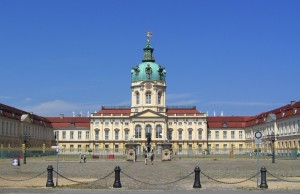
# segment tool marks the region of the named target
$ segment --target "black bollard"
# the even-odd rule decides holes
[[[200,169],[197,165],[194,170],[195,175],[195,179],[194,183],[193,188],[201,188],[200,177]]]
[[[47,180],[46,187],[54,187],[53,176],[53,169],[52,165],[48,165],[47,170],[48,171]]]
[[[114,170],[115,170],[115,180],[113,186],[113,188],[121,188],[122,187],[120,179],[120,174],[121,170],[119,166],[116,166]]]
[[[260,171],[261,173],[261,181],[260,188],[267,189],[268,189],[268,187],[266,177],[266,173],[267,171],[265,167],[262,167]]]

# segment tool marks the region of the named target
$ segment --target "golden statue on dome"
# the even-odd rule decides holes
[[[152,32],[147,32],[147,42],[149,45],[150,41],[150,37],[152,36]]]

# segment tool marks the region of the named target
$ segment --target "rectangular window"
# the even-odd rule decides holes
[[[80,145],[78,145],[78,152],[81,152],[82,150],[82,146]]]
[[[85,152],[88,152],[90,148],[90,145],[87,144],[85,150]]]
[[[216,150],[214,151],[219,152],[219,147],[220,149],[219,144],[216,144],[215,148]]]
[[[96,130],[95,133],[95,140],[99,140],[99,130]]]
[[[99,144],[95,144],[95,152],[98,153],[99,153]]]
[[[109,152],[109,145],[105,145],[105,154],[108,154]]]
[[[119,145],[115,145],[115,149],[114,152],[117,153],[119,152]]]
[[[106,121],[105,124],[105,126],[109,126],[109,122]]]
[[[223,144],[223,147],[224,151],[227,151],[228,146],[226,145],[228,144]]]
[[[231,131],[231,139],[235,139],[235,131]]]
[[[189,140],[192,140],[192,131],[190,131],[192,130],[188,131],[188,136]]]
[[[218,140],[219,138],[219,131],[215,131],[215,139]]]
[[[109,140],[109,131],[107,130],[105,130],[105,140]]]
[[[202,122],[198,122],[198,125],[202,125]]]
[[[172,122],[167,123],[170,125],[168,126],[172,126]]]
[[[66,131],[63,131],[62,134],[62,139],[66,139]]]
[[[242,151],[243,149],[243,144],[239,144],[239,151]]]
[[[65,152],[66,150],[66,145],[62,145],[62,152]]]
[[[202,130],[198,130],[198,140],[202,140]]]
[[[223,131],[223,139],[227,139],[227,131]]]
[[[181,127],[182,123],[183,122],[178,122],[178,126],[179,124]]]
[[[82,136],[82,131],[78,131],[78,140],[81,140]]]
[[[192,125],[192,122],[188,122],[188,125]]]
[[[202,153],[202,144],[198,144],[198,152],[201,153]]]
[[[115,126],[119,126],[119,122],[115,122]]]
[[[129,122],[125,122],[125,126],[129,126]]]
[[[129,140],[129,130],[125,130],[125,140]]]
[[[70,131],[70,139],[74,139],[74,132],[72,131]]]
[[[239,131],[239,139],[242,139],[243,137],[243,131]]]
[[[208,135],[208,139],[211,139],[211,131],[207,131]]]
[[[99,126],[99,122],[95,122],[95,126]]]
[[[90,138],[90,132],[88,131],[86,131],[86,140],[89,140]]]
[[[179,151],[178,149],[179,153],[182,153],[182,144],[180,144],[178,145],[179,149]]]
[[[70,146],[70,152],[74,152],[74,145],[72,143]]]
[[[181,140],[182,140],[182,130],[178,131],[178,139]]]

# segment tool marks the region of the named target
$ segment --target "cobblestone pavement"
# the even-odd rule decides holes
[[[58,172],[65,177],[59,177],[58,182],[59,188],[94,189],[106,189],[112,187],[115,179],[114,170],[115,166],[120,166],[121,170],[121,179],[122,189],[139,190],[185,190],[194,191],[193,187],[195,174],[193,173],[196,166],[200,167],[201,171],[212,179],[209,179],[200,173],[202,189],[231,190],[239,189],[240,190],[253,190],[257,191],[257,177],[253,178],[245,182],[237,184],[228,184],[216,182],[213,179],[223,182],[232,183],[245,180],[257,174],[257,167],[255,159],[212,159],[195,158],[191,159],[185,159],[161,162],[155,160],[153,165],[149,164],[145,165],[143,159],[136,162],[130,162],[119,159],[93,159],[87,160],[87,163],[79,163],[79,160],[60,160]],[[51,164],[56,172],[56,162],[54,159],[50,160],[37,158],[27,158],[27,164],[15,167],[11,165],[11,160],[0,160],[0,187],[4,188],[29,187],[45,187],[47,180],[47,175],[46,168]],[[290,191],[295,190],[300,192],[300,160],[277,160],[275,164],[271,164],[271,160],[260,160],[260,166],[265,166],[269,173],[281,179],[298,182],[288,182],[278,179],[267,173],[267,183],[270,190]],[[86,184],[79,184],[72,181],[90,182]],[[56,173],[53,173],[54,179],[54,183],[56,183]],[[36,178],[30,179],[42,173],[44,173]],[[110,175],[107,178],[103,179],[106,175]]]

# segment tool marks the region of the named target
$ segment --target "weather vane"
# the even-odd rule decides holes
[[[152,32],[147,32],[147,42],[150,43],[150,37],[152,36]]]

